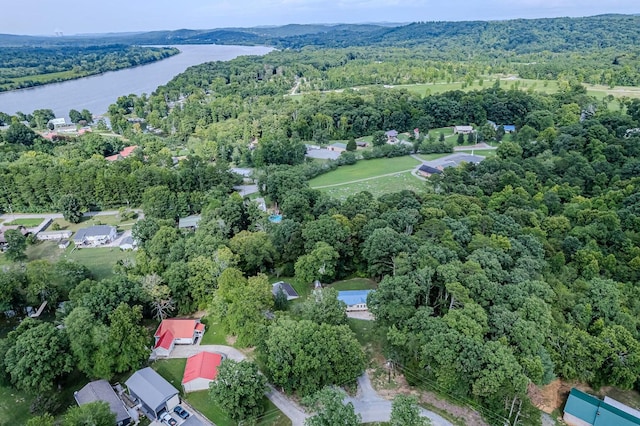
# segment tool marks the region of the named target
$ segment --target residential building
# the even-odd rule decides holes
[[[328,146],[327,147],[328,150],[341,153],[347,150],[347,145],[344,143],[335,143]]]
[[[428,177],[435,174],[442,174],[442,170],[440,169],[423,164],[424,165],[420,166],[417,172],[420,175],[424,177]]]
[[[347,312],[356,311],[368,311],[367,302],[367,298],[369,294],[372,290],[350,290],[348,291],[338,291],[338,300],[342,301],[346,304],[347,308]]]
[[[112,242],[117,237],[117,231],[116,227],[107,225],[97,225],[86,228],[83,228],[77,231],[73,239],[76,246],[97,246],[106,244]]]
[[[197,319],[178,319],[174,318],[163,320],[156,331],[155,336],[154,353],[156,357],[168,357],[176,344],[193,344],[204,335],[205,326]]]
[[[133,146],[126,147],[118,153],[110,156],[105,157],[105,160],[110,161],[110,162],[120,160],[128,157],[131,156],[138,147],[138,146],[135,145]]]
[[[635,426],[640,425],[640,412],[617,401],[611,398],[605,397],[603,400],[574,388],[570,392],[567,402],[565,406],[563,420],[570,426]]]
[[[272,285],[272,292],[275,297],[281,290],[287,297],[287,301],[293,300],[299,298],[299,294],[296,291],[290,284],[283,281],[279,281]]]
[[[395,130],[390,130],[384,133],[387,138],[387,143],[392,144],[394,144],[398,142],[398,132]]]
[[[469,134],[474,132],[474,130],[472,126],[467,125],[463,125],[461,126],[454,126],[453,129],[454,134]]]
[[[118,396],[110,384],[105,380],[98,380],[89,383],[78,391],[74,392],[74,398],[79,406],[98,401],[106,402],[109,406],[112,413],[114,413],[116,418],[115,425],[120,426],[124,426],[129,425],[132,421],[132,417],[126,408],[123,402]]]
[[[192,215],[190,216],[185,217],[179,219],[178,226],[179,229],[184,229],[193,230],[197,229],[199,223],[201,219],[201,215]]]
[[[179,395],[179,391],[150,367],[136,371],[125,383],[130,395],[138,404],[138,406],[150,420],[156,420],[163,412],[169,412],[180,403]]]
[[[119,247],[121,250],[133,250],[137,248],[137,243],[132,236],[129,236],[124,238],[121,240]]]
[[[62,230],[58,231],[45,231],[36,233],[36,238],[41,241],[69,239],[73,235],[72,231],[68,230]]]
[[[222,361],[225,357],[221,354],[209,352],[202,352],[188,358],[186,364],[182,382],[183,388],[185,392],[190,392],[209,389],[209,385],[217,376],[218,368]]]

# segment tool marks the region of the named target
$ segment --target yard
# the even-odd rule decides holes
[[[118,248],[84,248],[82,249],[76,249],[71,252],[68,248],[65,252],[64,258],[68,260],[72,260],[87,266],[98,280],[109,278],[113,275],[113,269],[117,262],[124,259],[135,260],[135,253],[130,251],[123,251]]]
[[[348,165],[342,166],[333,171],[317,177],[309,181],[310,187],[315,188],[333,185],[340,185],[357,180],[373,178],[383,175],[405,171],[410,171],[420,164],[419,161],[409,156],[374,159],[370,160],[362,160],[353,165]]]
[[[35,227],[41,224],[45,219],[43,218],[17,218],[12,221],[3,223],[3,225],[8,226],[17,225],[21,225],[27,228]]]
[[[52,224],[48,230],[53,230],[50,228],[56,224],[63,230],[69,230],[75,233],[80,229],[96,225],[109,225],[117,227],[119,231],[130,228],[135,224],[136,220],[128,220],[123,223],[118,216],[114,215],[98,215],[100,216],[82,217],[80,222],[76,224],[71,223],[61,218],[54,219]]]
[[[197,410],[214,423],[219,426],[235,426],[238,424],[230,418],[214,403],[209,398],[208,391],[199,391],[183,395],[183,398]],[[159,374],[167,380],[175,387],[180,390],[182,389],[181,381],[186,363],[186,359],[168,359],[154,362],[152,366]],[[265,409],[263,414],[259,419],[257,424],[263,426],[288,426],[292,424],[287,417],[283,414],[265,397],[263,402]]]
[[[340,185],[325,187],[319,189],[334,198],[342,200],[353,194],[364,191],[368,191],[376,198],[388,193],[398,192],[402,190],[410,190],[416,192],[420,192],[425,190],[425,182],[413,175],[411,171],[408,171],[387,176],[377,177],[362,181],[356,182],[346,182]],[[420,156],[421,158],[426,156]]]
[[[201,321],[205,326],[205,332],[200,344],[205,345],[227,345],[229,344],[226,339],[226,335],[223,330],[220,324],[210,322],[210,318],[204,317]]]
[[[339,291],[354,290],[360,290],[377,289],[377,284],[373,281],[366,278],[354,278],[350,279],[337,281],[329,285],[332,288],[334,288]]]
[[[11,419],[11,425],[14,424],[22,425],[26,424],[28,419],[32,417],[30,410],[30,405],[33,399],[33,397],[25,393],[16,390],[8,386],[0,385],[0,424],[10,424],[10,423],[4,423],[4,419]]]

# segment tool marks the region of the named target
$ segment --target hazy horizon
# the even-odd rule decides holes
[[[553,17],[575,17],[605,14],[637,14],[640,10],[637,0],[525,0],[486,0],[482,2],[471,0],[450,0],[445,4],[439,1],[401,0],[224,0],[214,2],[203,0],[184,0],[178,3],[173,0],[157,0],[153,2],[116,0],[88,5],[77,0],[59,0],[55,2],[43,2],[39,0],[24,0],[5,6],[6,16],[12,16],[3,22],[0,33],[20,35],[53,35],[57,32],[67,35],[96,34],[186,29],[206,29],[238,27],[280,26],[290,24],[379,23],[403,23],[419,21],[451,21],[523,19]]]

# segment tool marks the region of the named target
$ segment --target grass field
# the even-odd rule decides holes
[[[14,225],[20,225],[24,226],[28,228],[31,227],[35,227],[39,225],[44,221],[44,218],[17,218],[10,222],[5,222],[3,225],[9,226]]]
[[[226,336],[220,325],[221,324],[213,323],[206,317],[201,320],[204,325],[205,323],[205,332],[201,342],[201,344],[206,345],[228,345],[226,340]]]
[[[5,423],[10,424],[23,425],[27,423],[28,419],[32,417],[30,410],[30,405],[33,397],[27,394],[5,386],[0,385],[0,419],[6,419],[11,419],[11,423]],[[0,420],[0,424],[6,424],[1,421]]]
[[[398,192],[402,190],[410,190],[416,192],[424,191],[425,187],[425,182],[417,178],[410,171],[389,176],[385,176],[358,182],[349,183],[347,182],[341,185],[322,188],[320,190],[339,200],[344,200],[349,196],[359,192],[366,191],[370,192],[375,198],[388,193]]]
[[[470,154],[473,152],[474,155],[476,155],[488,157],[492,157],[496,155],[496,150],[489,150],[491,149],[482,150],[478,149],[474,150],[468,149],[470,150],[458,151],[457,152],[457,153],[461,153]]]
[[[113,268],[119,260],[135,258],[135,253],[128,251],[123,251],[118,248],[85,248],[83,249],[77,249],[72,252],[65,253],[65,259],[76,261],[88,267],[96,278],[100,280],[113,276]]]
[[[366,179],[391,173],[413,170],[420,162],[409,156],[402,157],[373,159],[360,161],[353,165],[342,166],[335,170],[317,177],[308,182],[312,188],[315,188],[330,185],[338,185],[361,179]]]
[[[339,291],[352,290],[360,290],[377,289],[377,284],[373,281],[366,278],[353,278],[351,279],[336,281],[329,286]]]

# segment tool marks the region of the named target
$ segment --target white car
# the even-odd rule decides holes
[[[165,412],[161,415],[159,420],[164,423],[170,426],[176,426],[177,424],[177,420],[174,419],[170,414]]]

